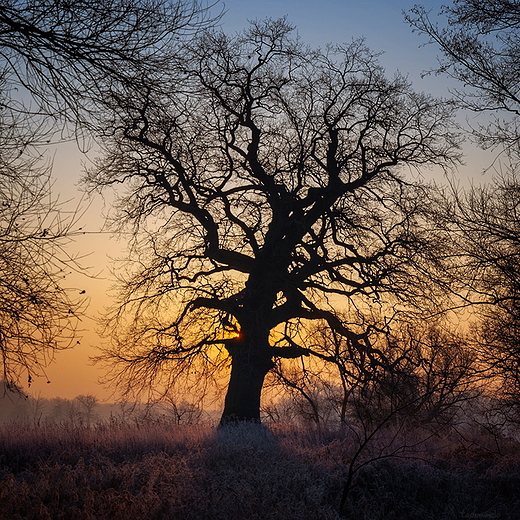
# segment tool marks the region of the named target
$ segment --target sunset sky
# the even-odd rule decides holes
[[[366,37],[366,43],[372,50],[385,52],[380,59],[390,76],[396,69],[408,76],[415,89],[442,96],[448,96],[448,83],[444,78],[432,76],[421,79],[421,73],[435,65],[436,50],[431,46],[421,47],[425,38],[413,33],[404,21],[403,12],[413,7],[417,1],[363,0],[227,0],[224,5],[227,11],[221,23],[226,31],[234,32],[246,28],[248,20],[287,16],[289,22],[296,26],[303,41],[313,46],[324,46],[327,42],[335,43],[350,42],[353,38]],[[90,364],[89,357],[96,355],[96,346],[101,341],[95,331],[95,318],[110,301],[107,292],[111,286],[110,257],[120,256],[126,240],[113,238],[107,233],[98,233],[103,225],[102,215],[110,210],[109,202],[105,203],[100,197],[94,197],[90,203],[82,202],[85,212],[78,223],[87,233],[70,247],[84,257],[80,263],[87,268],[91,278],[72,274],[69,281],[79,292],[85,290],[90,303],[82,323],[84,331],[76,349],[56,354],[56,361],[46,370],[50,385],[45,377],[36,379],[29,390],[33,396],[73,398],[79,394],[91,393],[102,399],[110,399],[110,392],[96,382],[102,373]],[[86,157],[78,152],[75,142],[57,146],[48,153],[54,164],[55,190],[62,200],[80,201],[81,196],[78,186],[83,170],[96,155],[92,152]],[[461,170],[461,183],[465,183],[470,176],[478,178],[482,172],[481,158],[478,154],[467,160],[468,165]],[[443,1],[428,1],[421,3],[434,12],[438,12]]]

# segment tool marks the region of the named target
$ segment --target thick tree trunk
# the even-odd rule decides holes
[[[260,352],[242,351],[247,345],[242,345],[239,352],[231,352],[232,360],[231,376],[225,400],[225,404],[223,414],[221,420],[221,424],[225,424],[242,421],[260,422],[260,405],[261,393],[265,377],[267,373],[273,366],[270,356]]]
[[[268,325],[278,289],[278,283],[272,281],[279,269],[270,258],[266,258],[265,250],[263,256],[257,260],[246,284],[245,296],[241,301],[241,307],[237,317],[240,327],[240,336],[232,343],[226,345],[231,358],[231,373],[221,424],[243,421],[260,422],[260,407],[261,393],[265,377],[269,370],[273,368],[272,353],[269,342],[270,327]]]

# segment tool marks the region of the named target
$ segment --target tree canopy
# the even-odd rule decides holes
[[[423,7],[417,6],[407,14],[407,21],[417,30],[428,37],[431,43],[437,45],[442,54],[436,72],[445,74],[457,80],[458,84],[452,91],[461,107],[477,112],[484,113],[488,117],[472,130],[480,144],[488,148],[504,147],[510,154],[518,155],[518,118],[520,106],[520,85],[518,77],[518,55],[520,48],[520,4],[515,0],[456,0],[452,6],[444,7],[442,14],[447,25],[443,27],[433,20],[430,13]]]
[[[69,138],[96,137],[91,128],[101,100],[111,92],[123,89],[130,83],[137,89],[140,75],[150,76],[159,64],[164,68],[175,53],[179,41],[210,22],[207,6],[194,2],[100,0],[95,2],[51,0],[38,1],[8,0],[2,4],[0,15],[0,235],[0,367],[4,380],[10,384],[17,383],[22,373],[27,373],[29,384],[35,374],[41,374],[56,350],[73,346],[74,331],[82,304],[78,294],[66,289],[66,273],[78,267],[68,246],[77,230],[77,214],[73,208],[69,213],[52,191],[51,163],[45,156],[47,145]],[[167,58],[162,50],[167,48],[172,52]]]
[[[0,372],[5,383],[15,388],[24,375],[29,385],[35,375],[44,375],[44,369],[56,351],[73,345],[74,332],[78,324],[78,315],[83,307],[80,295],[64,288],[64,281],[72,269],[78,269],[75,259],[67,247],[77,231],[78,214],[73,207],[67,212],[58,198],[52,195],[50,169],[37,145],[50,136],[37,115],[33,118],[17,110],[17,106],[3,104],[9,94],[4,91],[0,105]]]
[[[115,381],[149,382],[160,373],[167,374],[167,385],[201,358],[209,364],[230,361],[232,368],[223,419],[258,419],[262,383],[274,360],[311,355],[334,360],[301,343],[305,323],[321,320],[376,363],[385,359],[369,339],[377,324],[368,317],[370,309],[393,305],[391,314],[406,306],[423,307],[433,296],[432,284],[425,283],[439,273],[442,244],[427,217],[426,187],[405,177],[405,169],[435,164],[450,168],[458,159],[458,137],[452,130],[453,105],[417,92],[399,75],[387,78],[375,55],[361,41],[314,51],[300,42],[284,19],[254,22],[248,30],[231,38],[219,30],[206,30],[186,46],[182,60],[158,72],[146,89],[122,91],[107,101],[104,124],[105,155],[89,176],[89,185],[99,188],[123,186],[115,219],[116,227],[135,232],[130,255],[133,262],[122,282],[119,303],[108,322],[114,332],[115,345],[105,351],[105,360],[112,365]],[[344,320],[337,310],[348,311]]]
[[[203,2],[178,0],[141,0],[129,2],[125,0],[104,0],[88,1],[46,0],[35,2],[28,0],[6,0],[0,12],[0,53],[7,81],[24,89],[38,107],[38,111],[49,119],[69,122],[73,127],[89,126],[101,100],[113,91],[124,90],[130,83],[135,89],[143,77],[152,77],[155,71],[167,67],[182,45],[182,40],[218,18],[209,16],[209,8]]]
[[[408,15],[408,21],[438,47],[442,54],[437,72],[447,74],[457,80],[460,86],[454,91],[459,105],[482,116],[478,125],[470,130],[479,144],[494,151],[497,156],[487,171],[494,165],[499,172],[487,186],[473,186],[464,193],[457,193],[450,198],[445,218],[457,243],[456,249],[474,300],[480,302],[481,324],[476,340],[486,366],[504,382],[503,390],[517,401],[520,386],[519,367],[520,280],[518,266],[520,262],[520,184],[518,174],[520,96],[520,69],[518,59],[520,51],[520,3],[515,0],[456,0],[451,7],[446,7],[442,13],[448,25],[444,29],[433,21],[431,15],[423,7],[416,7]]]

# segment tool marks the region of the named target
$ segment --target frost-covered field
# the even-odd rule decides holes
[[[114,519],[212,519],[333,519],[345,517],[353,519],[461,519],[465,518],[516,519],[520,513],[520,448],[517,443],[506,439],[465,440],[452,434],[437,435],[421,443],[420,449],[395,450],[399,458],[385,457],[402,445],[412,446],[415,433],[387,433],[361,451],[356,461],[352,483],[341,516],[339,510],[351,461],[359,447],[352,435],[297,430],[279,425],[266,429],[255,426],[230,427],[226,431],[203,425],[181,426],[162,423],[124,424],[114,422],[90,428],[61,424],[23,425],[13,424],[0,427],[0,519],[23,519]]]

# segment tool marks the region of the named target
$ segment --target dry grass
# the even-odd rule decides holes
[[[186,427],[155,423],[129,425],[111,423],[91,429],[51,424],[36,426],[6,425],[0,429],[0,519],[89,519],[212,519],[342,519],[338,511],[349,462],[356,450],[355,440],[347,435],[302,431],[287,427],[265,428],[248,425],[219,430],[201,425]],[[516,518],[520,509],[520,450],[516,442],[505,443],[500,454],[472,442],[464,445],[458,437],[447,436],[432,440],[411,458],[381,459],[357,469],[342,516],[354,519],[411,519]],[[380,438],[359,460],[367,461],[378,456],[384,444]]]

